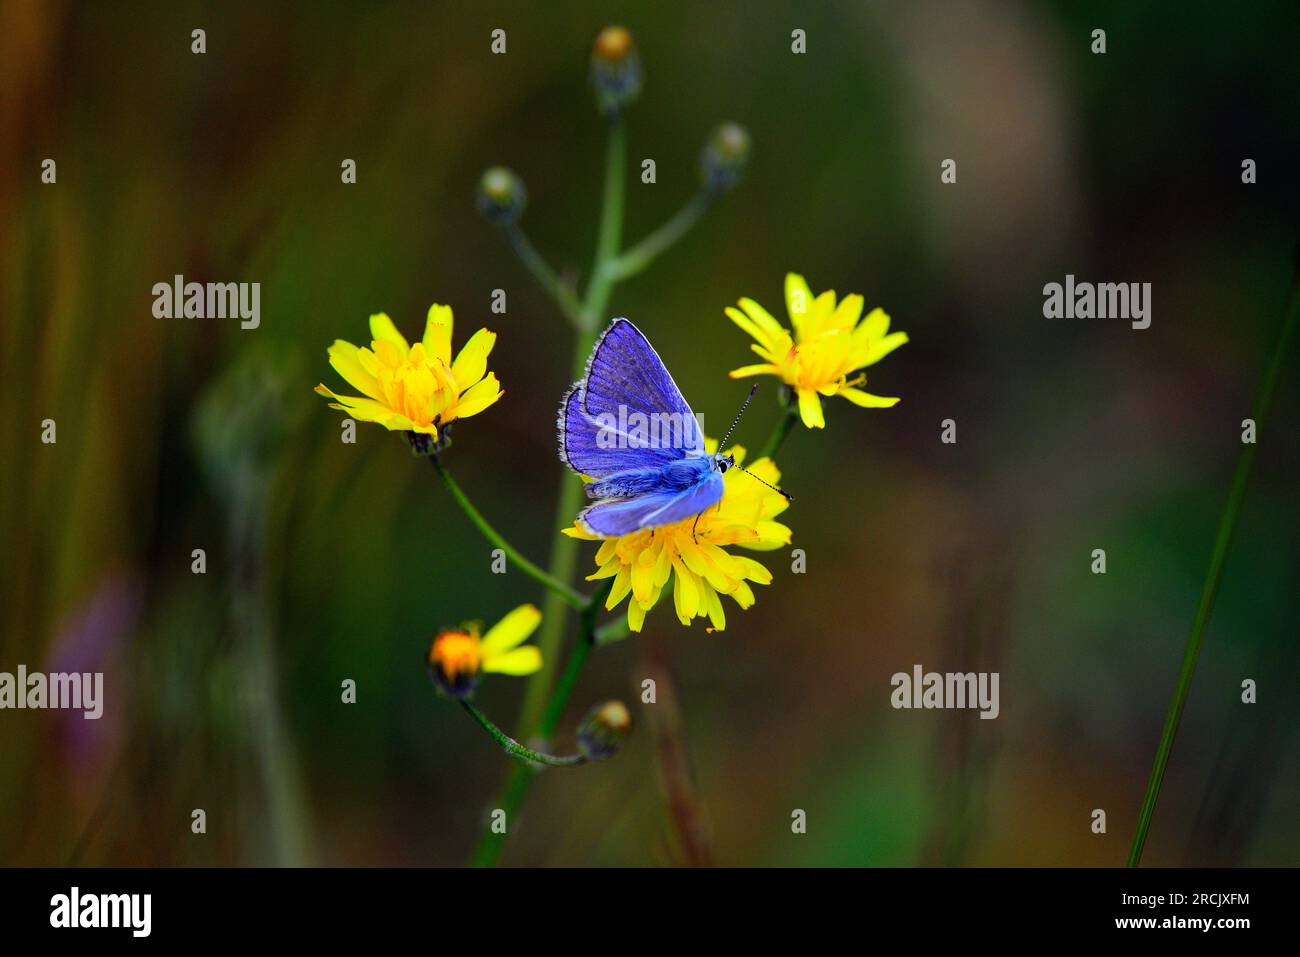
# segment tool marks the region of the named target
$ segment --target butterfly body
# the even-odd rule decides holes
[[[594,498],[623,498],[646,493],[666,491],[684,492],[703,482],[711,481],[712,473],[722,474],[730,465],[730,456],[714,455],[690,456],[664,466],[629,470],[604,477],[587,484],[586,489],[588,496]]]
[[[615,319],[597,342],[587,365],[586,375],[565,394],[558,413],[559,457],[577,473],[594,478],[586,486],[587,495],[596,501],[578,514],[578,523],[590,533],[610,537],[670,524],[701,513],[721,500],[724,490],[723,474],[733,465],[732,456],[705,452],[702,432],[692,411],[648,340],[626,319]]]

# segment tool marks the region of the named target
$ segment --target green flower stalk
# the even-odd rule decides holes
[[[1219,588],[1227,557],[1259,446],[1257,442],[1243,444],[1219,524],[1209,565],[1180,666],[1174,691],[1165,720],[1126,864],[1130,868],[1139,867],[1163,781]],[[1258,440],[1271,411],[1280,374],[1300,317],[1300,261],[1298,261],[1279,333],[1258,388],[1252,410]]]

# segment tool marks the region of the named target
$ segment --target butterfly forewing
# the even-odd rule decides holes
[[[673,450],[678,458],[687,454],[702,454],[702,437],[692,411],[661,359],[644,335],[627,319],[615,319],[594,347],[581,388],[583,410],[594,417],[608,416],[619,422],[638,421],[638,416],[659,425],[651,442],[642,443],[643,447]]]

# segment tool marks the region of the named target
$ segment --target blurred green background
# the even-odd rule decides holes
[[[554,409],[569,380],[570,331],[471,199],[482,168],[504,162],[528,183],[527,231],[553,264],[581,275],[591,267],[604,134],[585,80],[591,39],[610,21],[633,29],[646,71],[645,91],[629,115],[627,238],[634,241],[670,216],[695,191],[698,148],[719,121],[742,122],[754,139],[749,177],[649,271],[617,288],[610,310],[641,325],[705,421],[728,421],[746,389],[724,375],[751,355],[722,309],[747,294],[780,315],[784,272],[884,307],[912,341],[871,371],[871,389],[904,400],[887,412],[830,401],[825,432],[796,431],[779,457],[808,574],[792,575],[784,552],[761,556],[777,578],[718,635],[679,626],[666,599],[636,637],[593,655],[559,735],[562,750],[589,703],[627,699],[640,726],[616,760],[540,776],[504,852],[504,864],[1118,865],[1125,857],[1252,398],[1283,310],[1300,212],[1300,71],[1294,6],[1114,3],[794,3],[0,4],[0,453],[0,669],[104,670],[108,702],[101,722],[55,712],[0,712],[0,862],[7,864],[460,864],[472,848],[510,761],[426,680],[420,658],[437,628],[541,599],[530,579],[490,574],[488,547],[397,437],[367,425],[348,446],[314,384],[341,387],[324,354],[333,338],[364,342],[367,314],[384,310],[412,337],[433,300],[454,306],[458,343],[482,324],[501,333],[492,361],[507,396],[458,430],[450,461],[466,491],[523,552],[544,560],[562,468],[554,453]],[[1290,362],[1264,442],[1147,847],[1146,864],[1300,863],[1296,379]],[[890,675],[925,668],[1001,672],[1001,717],[889,708]],[[1042,318],[1042,286],[1065,277],[1153,283],[1153,325]],[[180,273],[188,280],[261,282],[261,325],[152,317],[152,285]],[[779,418],[770,382],[737,434],[755,448]],[[488,680],[479,703],[511,726],[524,683]],[[638,703],[642,678],[660,680],[659,712]],[[1089,573],[1091,549],[1107,549],[1108,575]],[[508,290],[508,315],[490,314],[492,289]],[[940,183],[940,161],[958,160],[958,184]],[[208,574],[191,574],[191,549],[207,549]],[[942,419],[958,422],[958,444],[939,443]],[[207,835],[190,833],[191,809],[207,810]],[[43,158],[57,159],[57,185],[39,182]],[[342,159],[357,160],[357,185],[340,184]],[[57,420],[58,445],[40,444],[44,418]],[[1239,703],[1246,677],[1259,682],[1258,704]],[[654,186],[635,176],[645,157],[658,163]],[[1241,184],[1242,159],[1258,162],[1258,184]],[[496,27],[507,30],[508,54],[488,51]],[[1107,29],[1107,54],[1089,52],[1095,27]],[[195,27],[207,30],[207,54],[189,52]],[[792,29],[807,31],[807,54],[791,54]],[[1091,833],[1092,809],[1107,810],[1107,834]],[[790,833],[794,808],[808,812],[807,834]],[[357,704],[340,703],[345,678],[358,682]]]

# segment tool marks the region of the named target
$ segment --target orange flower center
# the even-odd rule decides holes
[[[438,635],[430,648],[429,663],[439,668],[449,681],[454,682],[459,678],[477,674],[481,665],[480,640],[478,634],[462,631],[447,631]]]
[[[389,341],[374,341],[372,345],[376,360],[374,372],[385,405],[404,415],[417,425],[429,425],[456,399],[457,391],[448,369],[442,363],[431,360],[420,342],[413,345],[406,354]]]

